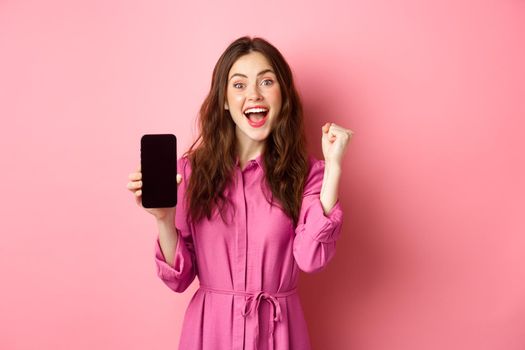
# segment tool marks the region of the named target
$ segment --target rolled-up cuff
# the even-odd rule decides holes
[[[157,272],[159,276],[163,279],[167,280],[180,279],[184,272],[190,272],[186,270],[191,269],[191,256],[179,233],[176,247],[174,253],[174,260],[171,265],[167,262],[162,252],[158,235],[155,244],[155,259],[157,267]]]
[[[308,218],[309,223],[306,230],[307,234],[314,240],[324,243],[330,243],[336,241],[339,237],[341,229],[343,213],[339,199],[326,215],[325,214],[320,200],[315,200],[309,209]]]

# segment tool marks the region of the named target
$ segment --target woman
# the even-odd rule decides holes
[[[306,155],[302,109],[289,66],[278,50],[264,39],[243,37],[231,43],[219,59],[214,69],[210,91],[200,110],[200,135],[190,148],[178,161],[178,207],[172,208],[144,209],[157,217],[158,235],[155,246],[155,258],[158,274],[167,286],[176,292],[184,292],[197,275],[200,285],[186,311],[179,346],[179,350],[310,349],[308,332],[297,291],[298,271],[315,272],[323,269],[335,254],[336,241],[340,234],[342,215],[338,194],[342,158],[352,131],[328,122],[322,128],[323,161]],[[135,195],[137,203],[141,205],[141,167],[131,175],[128,187]]]

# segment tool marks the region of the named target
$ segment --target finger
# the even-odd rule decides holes
[[[328,132],[330,127],[330,123],[328,122],[324,124],[322,128],[323,133],[327,133]]]
[[[140,189],[142,186],[142,181],[130,181],[132,182],[128,182],[127,187],[131,190]]]
[[[181,174],[177,174],[176,178],[177,184],[180,184],[182,180],[182,178]]]
[[[333,123],[328,132],[328,133],[331,138],[337,136],[339,132],[336,128],[333,127]]]
[[[344,128],[340,126],[335,124],[336,123],[332,123],[333,129],[334,130],[341,130],[339,131],[344,132],[350,135],[355,133],[352,130]]]
[[[129,177],[130,180],[141,180],[142,176],[141,172],[136,172],[134,173],[130,173],[128,177]]]
[[[349,130],[341,127],[334,124],[332,124],[332,126],[330,129],[330,134],[338,136],[348,136],[350,135]]]
[[[142,191],[140,190],[136,190],[138,191],[134,191],[136,192],[134,193],[136,197],[140,197],[142,193]]]
[[[350,135],[354,134],[354,131],[350,130],[351,129],[341,128],[341,130],[347,134],[348,136],[352,136]]]
[[[344,128],[334,123],[332,123],[330,130],[333,132],[347,132],[347,129]]]

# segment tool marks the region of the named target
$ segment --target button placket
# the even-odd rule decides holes
[[[246,200],[244,190],[244,181],[242,172],[239,166],[236,171],[236,180],[237,182],[235,191],[236,213],[237,218],[235,227],[236,233],[236,251],[234,285],[235,290],[246,291],[246,275],[247,243],[246,208]],[[237,311],[234,316],[235,322],[233,333],[234,343],[233,350],[242,350],[244,347],[244,338],[245,334],[246,320],[242,315],[242,308],[245,302],[245,297],[238,295],[234,296]]]

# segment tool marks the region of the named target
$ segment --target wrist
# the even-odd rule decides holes
[[[154,215],[158,222],[159,221],[166,221],[171,219],[172,221],[175,217],[175,213],[176,209],[175,207],[171,208],[162,208],[154,209],[152,214]]]
[[[172,218],[166,218],[162,219],[157,219],[157,224],[159,231],[159,235],[164,236],[164,240],[166,237],[170,237],[170,239],[174,239],[178,234],[175,223],[175,220]],[[171,217],[170,215],[167,216]]]
[[[156,217],[156,220],[159,225],[169,225],[174,224],[174,217],[175,215],[166,214],[160,217]]]
[[[335,161],[325,161],[325,174],[340,175],[342,170],[341,164],[339,162]]]

